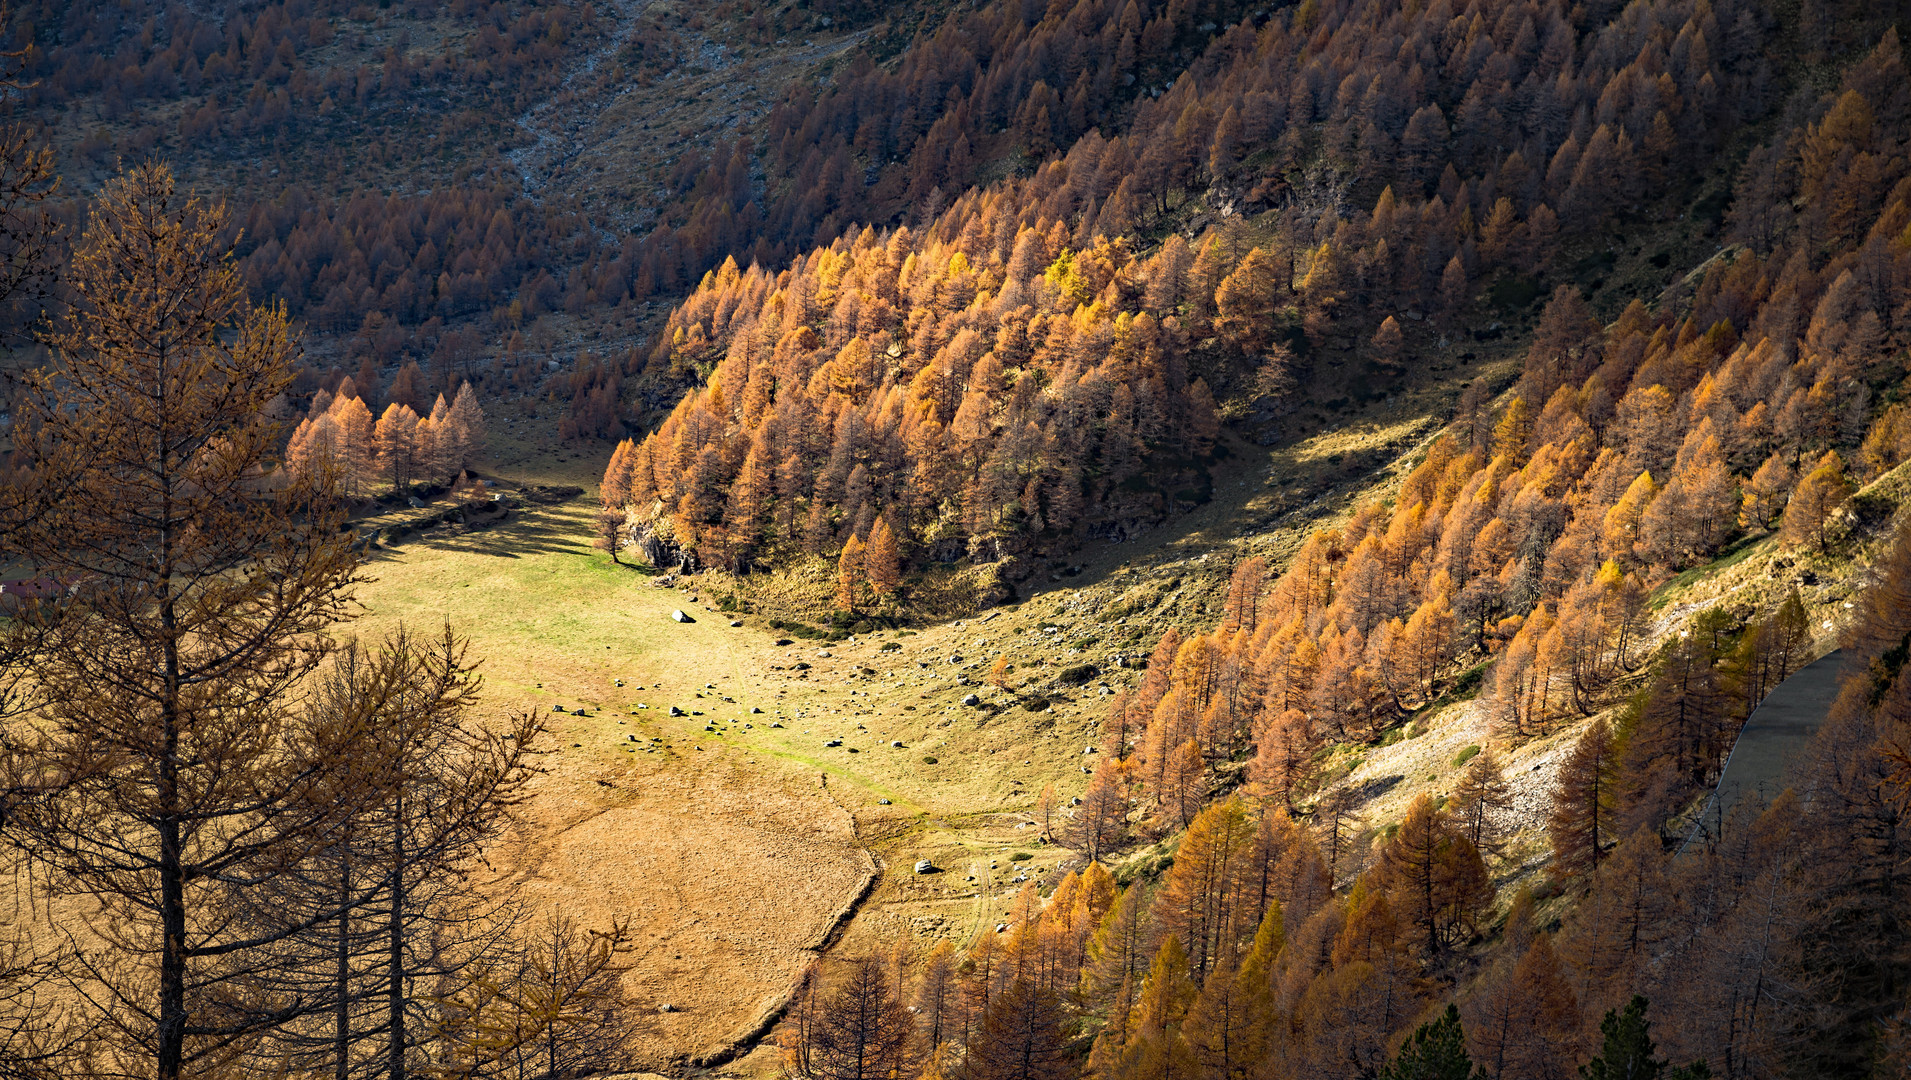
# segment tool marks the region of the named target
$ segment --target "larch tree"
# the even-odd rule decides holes
[[[1242,872],[1254,834],[1240,798],[1229,798],[1204,808],[1187,827],[1173,866],[1153,901],[1152,915],[1159,932],[1179,939],[1192,976],[1200,984],[1231,954],[1248,931],[1244,922],[1258,921],[1258,912],[1243,912]]]
[[[421,469],[420,417],[408,406],[395,401],[388,406],[377,422],[374,435],[378,468],[391,483],[396,493],[408,492]]]
[[[448,412],[449,430],[454,434],[451,446],[452,458],[448,467],[453,473],[465,468],[483,452],[487,432],[485,417],[472,384],[468,381],[461,384]]]
[[[991,664],[987,677],[988,684],[1006,692],[1009,688],[1009,676],[1011,672],[1011,667],[1006,654],[996,658]]]
[[[1496,754],[1490,746],[1483,749],[1469,761],[1453,792],[1453,813],[1461,831],[1478,851],[1497,850],[1494,846],[1500,829],[1492,815],[1513,805],[1513,792],[1502,771]]]
[[[864,558],[864,571],[871,586],[878,596],[886,598],[892,596],[902,584],[902,555],[897,533],[891,528],[887,514],[878,517],[871,528]]]
[[[1259,625],[1260,609],[1266,574],[1266,560],[1256,555],[1238,564],[1232,574],[1225,603],[1222,624],[1223,629],[1253,634]]]
[[[1190,739],[1178,745],[1162,745],[1158,752],[1163,757],[1160,787],[1156,793],[1158,807],[1164,820],[1186,829],[1199,811],[1205,792],[1205,766],[1200,748],[1196,741]]]
[[[370,755],[383,700],[360,700],[342,713],[309,709],[308,678],[326,662],[326,631],[345,617],[357,569],[330,492],[298,484],[263,498],[253,477],[278,435],[259,415],[288,384],[297,350],[282,309],[252,308],[224,232],[224,210],[181,195],[163,164],[131,168],[106,185],[72,257],[73,310],[49,337],[59,367],[33,377],[15,447],[56,499],[9,537],[10,554],[79,587],[63,601],[22,610],[10,632],[37,637],[25,715],[4,729],[9,840],[55,872],[59,891],[88,898],[87,931],[112,944],[120,960],[92,965],[85,979],[117,1037],[112,1051],[127,1068],[166,1080],[216,1067],[311,1003],[257,997],[253,990],[276,965],[277,945],[336,914],[323,908],[265,927],[244,917],[349,818],[385,796],[397,780]]]
[[[629,929],[621,922],[603,930],[588,929],[562,913],[541,918],[509,952],[479,967],[442,1001],[443,1016],[432,1032],[435,1063],[441,1073],[496,1076],[510,1080],[593,1075],[627,1067],[631,1041],[636,1032],[621,981],[629,966]]]
[[[1258,790],[1279,801],[1281,805],[1293,809],[1295,794],[1307,789],[1316,770],[1313,759],[1314,740],[1311,720],[1299,709],[1288,709],[1271,721],[1256,740],[1256,754],[1249,764],[1249,778]]]
[[[1077,1073],[1062,1031],[1064,1015],[1059,1001],[1054,993],[1040,989],[1028,978],[1017,977],[991,999],[976,1037],[971,1042],[960,1073],[961,1080],[1070,1080]]]
[[[1491,897],[1491,889],[1478,851],[1443,812],[1435,808],[1430,797],[1423,792],[1410,803],[1405,818],[1380,855],[1382,878],[1399,914],[1419,930],[1429,956],[1437,956],[1472,925]]]
[[[861,592],[861,584],[865,577],[865,558],[866,546],[860,538],[852,535],[844,546],[839,556],[837,570],[837,589],[835,601],[837,609],[848,612],[855,612]]]
[[[1789,548],[1808,546],[1822,553],[1829,543],[1827,527],[1831,514],[1849,498],[1851,490],[1845,475],[1842,459],[1833,451],[1826,454],[1797,486],[1786,504],[1780,528],[1780,544]]]
[[[1095,770],[1074,817],[1064,828],[1061,839],[1092,862],[1098,861],[1117,847],[1126,835],[1128,807],[1127,798],[1119,779],[1119,767],[1111,760]]]
[[[375,455],[375,422],[365,402],[355,395],[349,396],[341,392],[327,412],[338,425],[337,466],[338,477],[344,494],[357,497],[374,475]]]
[[[1740,523],[1748,528],[1769,529],[1779,520],[1796,481],[1795,477],[1782,452],[1773,452],[1742,486]]]
[[[1559,772],[1549,830],[1552,843],[1555,872],[1562,877],[1582,874],[1597,869],[1615,827],[1614,812],[1619,764],[1611,731],[1605,720],[1597,720],[1573,746]]]
[[[1389,371],[1399,371],[1402,351],[1404,346],[1404,337],[1397,321],[1392,315],[1388,315],[1372,336],[1369,343],[1374,362],[1383,369]]]
[[[915,1019],[891,984],[882,962],[871,956],[854,960],[834,993],[825,1001],[815,1025],[809,1075],[822,1080],[900,1080],[913,1074],[917,1054]]]
[[[923,1044],[923,1060],[932,1063],[943,1045],[955,1035],[958,1027],[951,1013],[957,1004],[954,947],[948,938],[942,938],[925,959],[917,985],[915,1012]]]

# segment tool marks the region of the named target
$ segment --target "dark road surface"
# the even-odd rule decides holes
[[[1808,742],[1820,726],[1838,692],[1843,658],[1842,650],[1836,650],[1799,670],[1764,698],[1743,727],[1729,757],[1716,792],[1681,849],[1681,854],[1695,842],[1718,834],[1721,822],[1730,818],[1740,801],[1749,797],[1766,802],[1783,790],[1787,769],[1804,754]]]

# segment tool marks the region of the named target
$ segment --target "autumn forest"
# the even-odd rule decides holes
[[[0,1075],[550,1080],[633,1074],[754,1080],[1884,1080],[1911,1064],[1911,62],[1905,5],[1829,0],[1299,0],[981,0],[968,4],[697,0],[11,0],[0,23],[0,852],[13,886],[0,947]]]

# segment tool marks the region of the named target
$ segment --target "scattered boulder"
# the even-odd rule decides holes
[[[831,739],[825,741],[823,745],[827,748],[839,747],[842,746],[842,739]]]
[[[820,658],[831,658],[833,654],[828,650],[820,650],[816,655]]]
[[[916,862],[914,868],[914,872],[918,874],[926,874],[934,872],[935,868],[931,860],[924,859]]]
[[[774,646],[779,647],[785,647],[794,644],[793,640],[788,638],[778,638],[773,643]]]
[[[734,619],[730,621],[729,626],[734,628],[743,626],[743,621]]]
[[[891,748],[904,748],[904,743],[898,740],[890,742]]]
[[[678,706],[672,705],[669,709],[668,715],[674,717],[680,717],[687,714]]]
[[[670,616],[675,621],[681,623],[692,623],[696,620],[680,609],[673,609]]]
[[[673,1013],[679,1010],[672,1004],[664,1003],[659,1006],[658,1011],[661,1013]]]
[[[755,707],[753,706],[750,711],[753,714],[760,714],[764,711],[759,707]]]
[[[973,707],[980,704],[980,698],[976,695],[972,693],[964,696],[961,700],[961,705]]]
[[[890,799],[884,798],[878,800],[878,805],[892,805],[892,801]]]

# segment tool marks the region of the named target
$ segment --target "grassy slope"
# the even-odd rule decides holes
[[[1040,788],[1052,781],[1065,800],[1085,788],[1083,748],[1097,742],[1104,697],[1136,674],[1116,659],[1146,653],[1167,625],[1211,626],[1233,561],[1256,552],[1280,564],[1310,530],[1342,519],[1358,501],[1404,476],[1407,456],[1435,430],[1440,403],[1477,374],[1508,378],[1505,358],[1457,365],[1451,376],[1322,423],[1322,428],[1268,450],[1239,443],[1215,473],[1215,501],[1127,544],[1094,543],[1071,556],[1079,575],[1025,582],[1020,601],[998,611],[845,641],[783,645],[762,616],[734,629],[713,602],[715,575],[663,586],[648,570],[616,565],[590,545],[592,497],[522,512],[488,531],[426,531],[372,555],[357,634],[373,636],[399,624],[433,630],[448,616],[484,665],[486,714],[531,707],[548,719],[546,768],[514,861],[535,893],[598,916],[638,915],[644,940],[633,979],[643,1002],[703,1003],[660,1019],[646,1044],[652,1064],[705,1051],[747,1028],[817,943],[831,912],[858,887],[863,846],[886,867],[875,893],[849,926],[841,952],[881,948],[900,934],[925,945],[941,935],[966,943],[1005,915],[1020,875],[1051,884],[1072,857],[1036,844],[1029,811]],[[509,481],[589,484],[607,448],[552,450],[523,424],[494,426],[486,472]],[[997,654],[1017,668],[1010,692],[982,685]],[[1081,687],[1059,684],[1060,668],[1095,663],[1102,674]],[[764,1048],[742,1064],[752,1074],[774,1069]],[[750,855],[788,839],[769,869]],[[946,872],[916,877],[909,865],[928,857]],[[680,607],[699,621],[685,625],[668,619]]]

